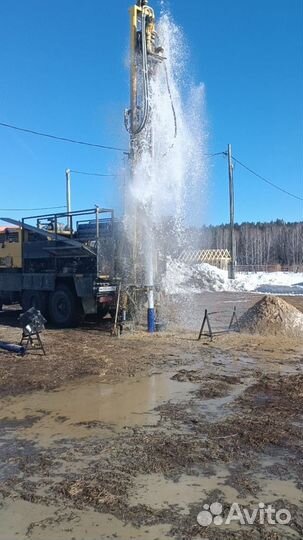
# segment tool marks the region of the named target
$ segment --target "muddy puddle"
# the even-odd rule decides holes
[[[4,540],[100,540],[162,540],[167,537],[178,539],[205,538],[212,540],[216,537],[216,530],[201,531],[196,518],[205,503],[219,501],[228,506],[235,502],[246,506],[261,501],[268,503],[284,500],[295,509],[303,507],[301,485],[296,461],[297,439],[285,450],[282,440],[277,459],[273,458],[270,444],[255,444],[253,452],[242,435],[241,410],[246,414],[259,391],[264,391],[264,386],[256,385],[256,374],[249,368],[255,364],[248,358],[233,359],[228,355],[209,361],[176,366],[142,377],[128,377],[122,382],[106,385],[97,376],[50,391],[37,391],[29,394],[3,399],[1,403],[0,448],[0,538]],[[289,529],[281,539],[298,538],[300,523],[297,517],[296,530]],[[231,537],[241,539],[280,540],[280,536],[244,536]],[[262,401],[259,415],[267,414]],[[237,411],[239,426],[233,416]],[[241,406],[242,393],[247,397]],[[255,391],[247,392],[254,385]],[[293,462],[287,461],[288,453]]]
[[[214,422],[218,420],[226,418],[228,415],[232,414],[231,406],[236,399],[242,394],[245,389],[249,387],[249,381],[245,384],[238,384],[233,387],[229,392],[227,396],[206,399],[202,399],[197,405],[193,406],[193,408],[205,415],[205,416],[209,422]],[[254,379],[250,379],[251,382]]]
[[[161,474],[138,475],[134,485],[129,494],[129,502],[131,506],[139,503],[146,504],[155,509],[174,507],[181,513],[188,514],[192,505],[201,502],[202,506],[211,492],[220,492],[220,496],[227,503],[231,504],[235,501],[239,504],[245,505],[257,503],[261,501],[268,504],[275,500],[286,500],[291,504],[303,508],[303,491],[298,486],[294,479],[283,480],[276,478],[270,478],[266,470],[269,465],[279,467],[280,463],[271,457],[265,456],[259,462],[258,466],[259,472],[254,474],[252,479],[256,489],[240,494],[236,480],[233,476],[234,470],[225,465],[214,466],[208,471],[202,469],[195,471],[190,475],[183,474],[176,479],[168,478]]]
[[[70,476],[84,475],[98,458],[98,456],[85,455],[85,451],[77,453],[75,441],[84,440],[114,439],[127,428],[154,428],[160,420],[160,413],[154,409],[167,401],[174,403],[190,399],[192,391],[196,389],[196,384],[188,382],[182,384],[170,378],[173,372],[157,373],[142,378],[128,379],[124,382],[113,384],[103,384],[96,378],[83,380],[79,383],[67,385],[57,390],[45,392],[40,391],[18,397],[9,398],[2,401],[1,412],[0,448],[5,454],[9,445],[12,458],[1,469],[0,481],[16,477],[21,485],[24,479],[23,470],[16,466],[13,448],[16,444],[16,454],[21,452],[23,460],[35,463],[36,458],[41,459],[40,449],[52,449],[52,457],[59,450],[56,460],[56,468],[52,478],[53,484],[57,484]],[[105,512],[96,512],[92,510],[65,509],[52,503],[42,504],[20,499],[16,492],[13,500],[8,498],[0,499],[0,537],[6,540],[51,538],[57,540],[110,539],[141,540],[161,540],[172,527],[168,524],[160,524],[137,527]],[[35,497],[48,500],[50,482],[38,471],[29,475],[28,479],[35,488]],[[60,443],[65,445],[69,458],[65,458]],[[26,441],[34,446],[26,450]]]
[[[48,506],[18,500],[0,505],[0,532],[2,540],[24,540],[28,539],[35,540],[101,540],[105,539],[112,540],[116,539],[131,540],[162,540],[169,530],[169,526],[161,525],[139,528],[126,524],[109,514],[102,514],[88,510],[84,511],[64,509],[52,505]]]
[[[176,372],[176,368],[172,367],[163,372],[155,372],[148,376],[131,378],[112,384],[103,383],[98,377],[85,378],[79,382],[66,385],[54,390],[35,392],[2,400],[0,415],[2,426],[2,434],[33,441],[45,446],[62,439],[72,439],[96,435],[104,437],[119,433],[126,427],[145,426],[156,426],[161,418],[157,408],[164,403],[169,402],[173,404],[189,400],[201,381],[201,376],[196,380],[185,380],[181,383],[173,377]],[[214,368],[218,377],[231,376],[239,371],[239,363],[244,371],[251,360],[246,358],[235,360],[226,355],[209,362],[192,361],[189,367],[193,370],[203,371],[203,378],[207,378]],[[228,413],[228,407],[251,381],[247,378],[248,383],[235,385],[226,396],[200,401],[200,412],[208,415],[210,420]],[[180,364],[177,373],[183,370]],[[186,373],[189,364],[183,369]]]
[[[182,514],[188,514],[190,510],[190,505],[200,503],[202,507],[207,498],[208,493],[216,489],[220,489],[226,497],[226,500],[232,500],[238,495],[236,490],[226,484],[229,474],[228,468],[222,466],[217,468],[213,474],[206,475],[202,473],[198,475],[182,475],[177,480],[165,478],[162,474],[140,475],[136,478],[135,485],[130,494],[129,499],[129,503],[132,507],[140,502],[158,510],[165,508],[174,507]]]
[[[181,385],[176,381],[172,380],[170,373],[161,373],[138,379],[127,380],[121,383],[112,384],[104,384],[95,379],[83,381],[79,383],[66,386],[58,390],[46,392],[40,391],[32,394],[5,400],[1,408],[1,420],[7,436],[12,435],[35,441],[44,446],[61,439],[80,438],[100,434],[102,430],[102,436],[108,436],[113,433],[119,433],[124,427],[145,426],[155,426],[159,420],[159,413],[154,409],[159,405],[167,401],[175,402],[184,400],[189,393],[196,388],[195,384],[188,382]]]

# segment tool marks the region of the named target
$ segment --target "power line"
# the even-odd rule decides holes
[[[88,176],[105,177],[111,177],[116,178],[121,177],[124,175],[118,174],[107,174],[91,172],[75,170],[74,169],[70,169],[70,172],[76,174],[84,175]],[[225,152],[218,152],[216,153],[208,153],[204,154],[204,156],[209,157],[213,157],[221,155],[225,155]]]
[[[103,149],[123,152],[126,153],[128,152],[126,150],[118,147],[98,144],[92,143],[86,141],[82,141],[54,135],[46,133],[40,132],[25,128],[23,128],[13,125],[1,122],[0,121],[0,126],[19,131],[32,134],[37,136],[49,138],[55,140],[76,144]]]
[[[204,156],[211,157],[213,157],[221,155],[227,155],[227,153],[223,151],[219,152],[213,153],[208,153],[204,154]]]
[[[11,124],[0,122],[0,126],[11,129],[31,134],[38,136],[69,143],[82,145],[95,148],[104,149],[123,152],[125,154],[129,154],[129,151],[123,148],[113,146],[103,145],[86,141],[82,141],[65,137],[53,135],[48,133],[41,132],[26,128],[22,128]],[[81,174],[85,174],[95,176],[119,176],[117,175],[104,175],[91,173],[91,174],[84,172],[74,170],[70,172]],[[225,152],[219,152],[215,153],[208,153],[204,154],[205,156],[212,157],[220,155],[225,155]]]
[[[66,205],[64,206],[45,207],[41,208],[0,208],[0,211],[37,211],[59,209],[66,208]]]
[[[104,174],[91,172],[81,171],[70,169],[70,172],[73,173],[77,174],[90,176],[105,177],[117,177],[122,175],[114,174]]]
[[[0,208],[0,211],[8,211],[12,212],[23,211],[42,211],[47,210],[62,209],[66,209],[66,205],[64,206],[45,207],[41,208]],[[117,177],[122,175],[113,174],[109,174],[93,173],[84,171],[80,171],[71,169],[70,171],[75,174],[103,177]]]
[[[270,180],[264,177],[249,167],[239,160],[233,156],[232,155],[232,159],[237,163],[248,171],[255,176],[271,186],[287,195],[296,199],[303,202],[303,198],[288,191],[276,184]],[[227,155],[226,151],[225,153],[224,151],[224,155]]]

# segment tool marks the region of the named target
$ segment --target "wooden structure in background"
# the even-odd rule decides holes
[[[204,249],[200,250],[184,250],[177,259],[181,262],[190,263],[207,263],[222,269],[227,270],[229,264],[231,260],[230,252],[226,249]]]

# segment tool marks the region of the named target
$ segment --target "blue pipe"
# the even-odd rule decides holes
[[[148,332],[150,333],[154,333],[156,328],[155,321],[155,308],[148,308],[147,313],[147,318]]]
[[[19,354],[24,355],[26,351],[25,348],[25,347],[19,345],[11,344],[6,342],[0,341],[0,349]]]

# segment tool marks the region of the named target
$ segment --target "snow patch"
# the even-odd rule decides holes
[[[228,272],[205,263],[190,265],[186,263],[170,259],[167,265],[167,270],[162,282],[164,290],[169,294],[198,293],[205,291],[218,292],[222,291],[239,292],[255,292],[273,294],[298,295],[303,295],[303,273],[282,272],[264,273],[266,272],[248,273],[238,273],[233,281],[228,278]]]

